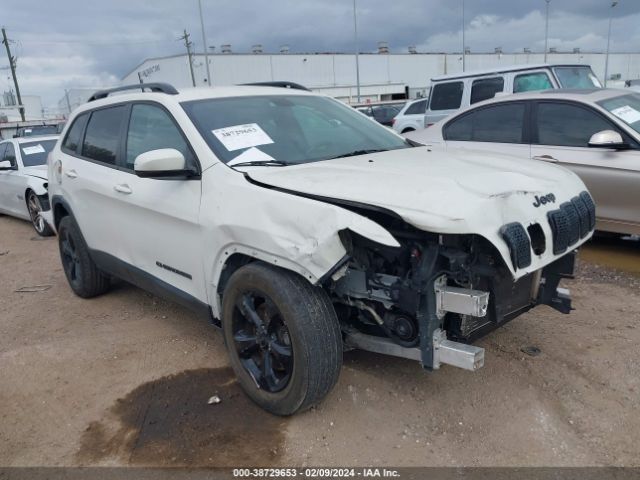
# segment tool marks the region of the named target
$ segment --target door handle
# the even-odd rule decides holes
[[[67,170],[66,172],[65,170],[65,175],[70,178],[77,178],[78,176],[77,172],[74,170]]]
[[[533,159],[536,160],[540,160],[550,162],[558,162],[558,159],[550,155],[544,154],[545,155],[534,156]]]
[[[132,189],[126,184],[118,184],[120,185],[116,185],[113,187],[115,191],[121,193],[126,194],[130,194],[132,193]]]

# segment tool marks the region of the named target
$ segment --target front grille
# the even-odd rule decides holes
[[[589,213],[588,209],[583,200],[579,197],[575,197],[570,201],[574,207],[578,212],[580,221],[580,237],[583,238],[587,235],[590,230]]]
[[[576,243],[580,238],[584,238],[595,226],[595,205],[588,192],[583,192],[578,196],[574,197],[570,202],[566,202],[561,205],[559,209],[547,213],[553,236],[553,253],[557,255],[565,252],[567,248]]]
[[[563,211],[560,209],[548,212],[548,219],[551,227],[553,238],[553,250],[554,256],[565,252],[569,244],[569,220]]]
[[[585,191],[581,193],[579,197],[583,201],[586,206],[588,210],[589,218],[589,231],[595,229],[596,221],[596,207],[589,193]]]
[[[511,260],[514,267],[514,269],[525,268],[531,264],[531,245],[529,237],[523,225],[517,222],[513,222],[505,225],[500,229],[500,233],[509,248]]]
[[[560,208],[564,213],[569,223],[568,236],[568,245],[571,245],[577,242],[580,238],[580,219],[579,214],[574,205],[570,202],[566,202],[561,204]]]

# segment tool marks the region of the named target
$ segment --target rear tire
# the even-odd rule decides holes
[[[252,263],[237,270],[230,278],[224,291],[222,311],[223,333],[232,366],[242,387],[251,399],[265,410],[277,415],[289,415],[309,408],[323,399],[337,382],[342,363],[342,340],[340,326],[333,306],[326,292],[319,287],[314,286],[297,274],[261,263]]]
[[[109,288],[110,281],[108,276],[97,268],[90,256],[88,248],[78,226],[72,217],[66,215],[60,222],[58,228],[59,250],[64,271],[70,286],[75,294],[83,298],[90,298],[105,293]]]
[[[413,128],[406,128],[400,133],[404,134],[415,131],[415,129]]]

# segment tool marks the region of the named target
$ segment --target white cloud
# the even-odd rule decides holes
[[[184,45],[176,40],[184,28],[190,31],[195,50],[202,51],[196,0],[160,0],[91,2],[76,0],[45,2],[38,0],[3,0],[2,13],[18,62],[18,72],[22,93],[42,95],[45,105],[55,106],[67,87],[100,87],[116,83],[122,75],[146,58],[184,52]],[[209,45],[232,44],[235,52],[246,52],[252,44],[262,43],[266,51],[277,51],[280,45],[289,44],[292,51],[353,51],[353,14],[351,0],[273,0],[269,2],[222,0],[202,0]],[[393,51],[405,52],[408,45],[417,45],[419,51],[461,51],[461,2],[451,0],[358,0],[358,22],[361,51],[375,51],[377,41],[387,41]],[[520,51],[525,46],[541,52],[544,44],[544,28],[543,1],[485,0],[467,0],[466,44],[474,51],[491,51],[499,45],[506,51]],[[604,50],[608,19],[606,2],[602,0],[554,0],[551,4],[550,45],[562,49]],[[636,52],[640,46],[640,0],[626,0],[616,7],[611,50]],[[0,90],[10,86],[2,70]],[[0,51],[0,67],[6,65]]]

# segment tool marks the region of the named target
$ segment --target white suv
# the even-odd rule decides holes
[[[428,98],[422,98],[407,103],[397,115],[392,119],[392,128],[397,132],[403,134],[418,130],[422,130],[424,127],[424,121]]]
[[[73,114],[50,158],[50,197],[64,271],[74,292],[84,298],[106,293],[111,277],[117,277],[193,308],[222,328],[232,366],[249,397],[269,411],[284,416],[309,407],[327,395],[338,378],[344,349],[356,348],[418,360],[429,371],[447,363],[474,371],[483,365],[484,350],[469,343],[536,305],[545,303],[567,314],[572,306],[566,291],[557,288],[561,279],[572,275],[575,249],[592,235],[596,209],[582,182],[572,173],[556,166],[479,154],[454,156],[412,143],[338,101],[312,93],[293,83],[281,88],[260,85],[178,91],[166,84],[147,84],[145,93],[137,86],[99,92]]]

